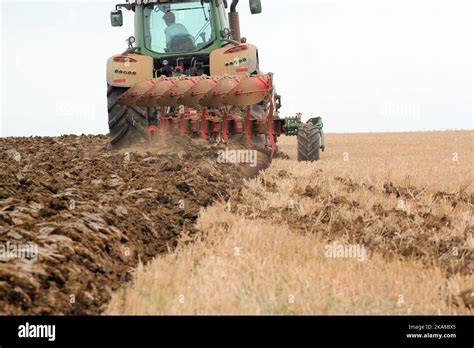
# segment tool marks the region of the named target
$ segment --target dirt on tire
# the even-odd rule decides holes
[[[0,170],[0,313],[10,315],[92,315],[101,313],[106,309],[112,293],[131,278],[131,273],[140,261],[146,262],[158,254],[172,250],[179,240],[195,234],[194,224],[201,209],[220,199],[227,199],[234,190],[239,190],[244,174],[233,165],[217,163],[216,156],[219,146],[187,140],[152,149],[139,145],[130,150],[114,151],[109,148],[107,136],[64,136],[43,138],[0,138],[0,156],[2,163]]]

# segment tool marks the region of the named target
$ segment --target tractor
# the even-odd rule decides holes
[[[241,36],[239,14],[236,9],[240,0],[231,0],[230,7],[227,0],[128,0],[123,4],[117,4],[111,14],[112,27],[124,26],[123,10],[134,11],[135,35],[128,38],[128,48],[125,52],[112,56],[107,62],[108,105],[110,142],[113,148],[121,148],[143,140],[150,142],[160,139],[164,140],[171,134],[253,146],[265,151],[272,159],[278,150],[277,139],[281,134],[298,135],[298,159],[302,161],[314,161],[319,159],[319,150],[324,148],[322,122],[302,124],[300,116],[286,119],[280,118],[281,98],[275,91],[273,74],[261,72],[258,49]],[[249,0],[251,14],[258,14],[262,12],[261,0]]]

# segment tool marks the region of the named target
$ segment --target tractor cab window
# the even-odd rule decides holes
[[[210,2],[201,2],[201,0],[175,3],[159,4],[150,5],[145,8],[145,39],[146,47],[151,50],[158,53],[166,53],[189,52],[196,51],[207,46],[213,42],[215,38],[214,28]]]

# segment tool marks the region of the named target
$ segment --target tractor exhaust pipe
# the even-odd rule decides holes
[[[233,41],[241,42],[240,23],[239,14],[236,10],[236,8],[239,2],[239,0],[233,0],[230,7],[229,18],[229,23]]]

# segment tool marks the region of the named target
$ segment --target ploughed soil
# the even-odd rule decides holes
[[[227,199],[235,190],[239,190],[244,174],[234,165],[217,163],[217,152],[222,146],[183,139],[152,147],[140,145],[128,150],[114,151],[109,148],[107,136],[64,136],[44,138],[0,138],[0,289],[0,313],[12,315],[76,314],[93,315],[104,311],[112,293],[131,278],[131,273],[140,261],[146,262],[158,254],[172,250],[179,240],[196,233],[194,226],[200,210],[216,200]]]
[[[275,175],[261,176],[257,179],[263,190],[237,195],[236,200],[237,204],[233,205],[232,211],[244,216],[253,216],[257,218],[269,218],[278,224],[287,224],[291,230],[301,233],[316,233],[329,242],[339,240],[351,245],[363,245],[373,252],[377,252],[389,259],[396,258],[403,260],[410,259],[420,260],[430,267],[435,265],[441,268],[448,276],[473,274],[474,268],[474,255],[472,247],[472,238],[474,227],[469,221],[474,205],[474,194],[466,192],[448,193],[439,191],[434,192],[408,185],[396,186],[391,182],[375,185],[357,182],[348,177],[331,177],[324,181],[325,173],[319,168],[312,173],[316,178],[312,184],[305,187],[293,186],[290,195],[296,207],[277,209],[270,206],[268,196],[282,191],[287,182],[297,183],[301,178],[286,170],[281,170]],[[392,202],[406,202],[403,207],[383,205],[383,198],[392,199]],[[304,202],[313,202],[313,212],[305,211]],[[255,198],[253,205],[246,199],[249,195]]]

